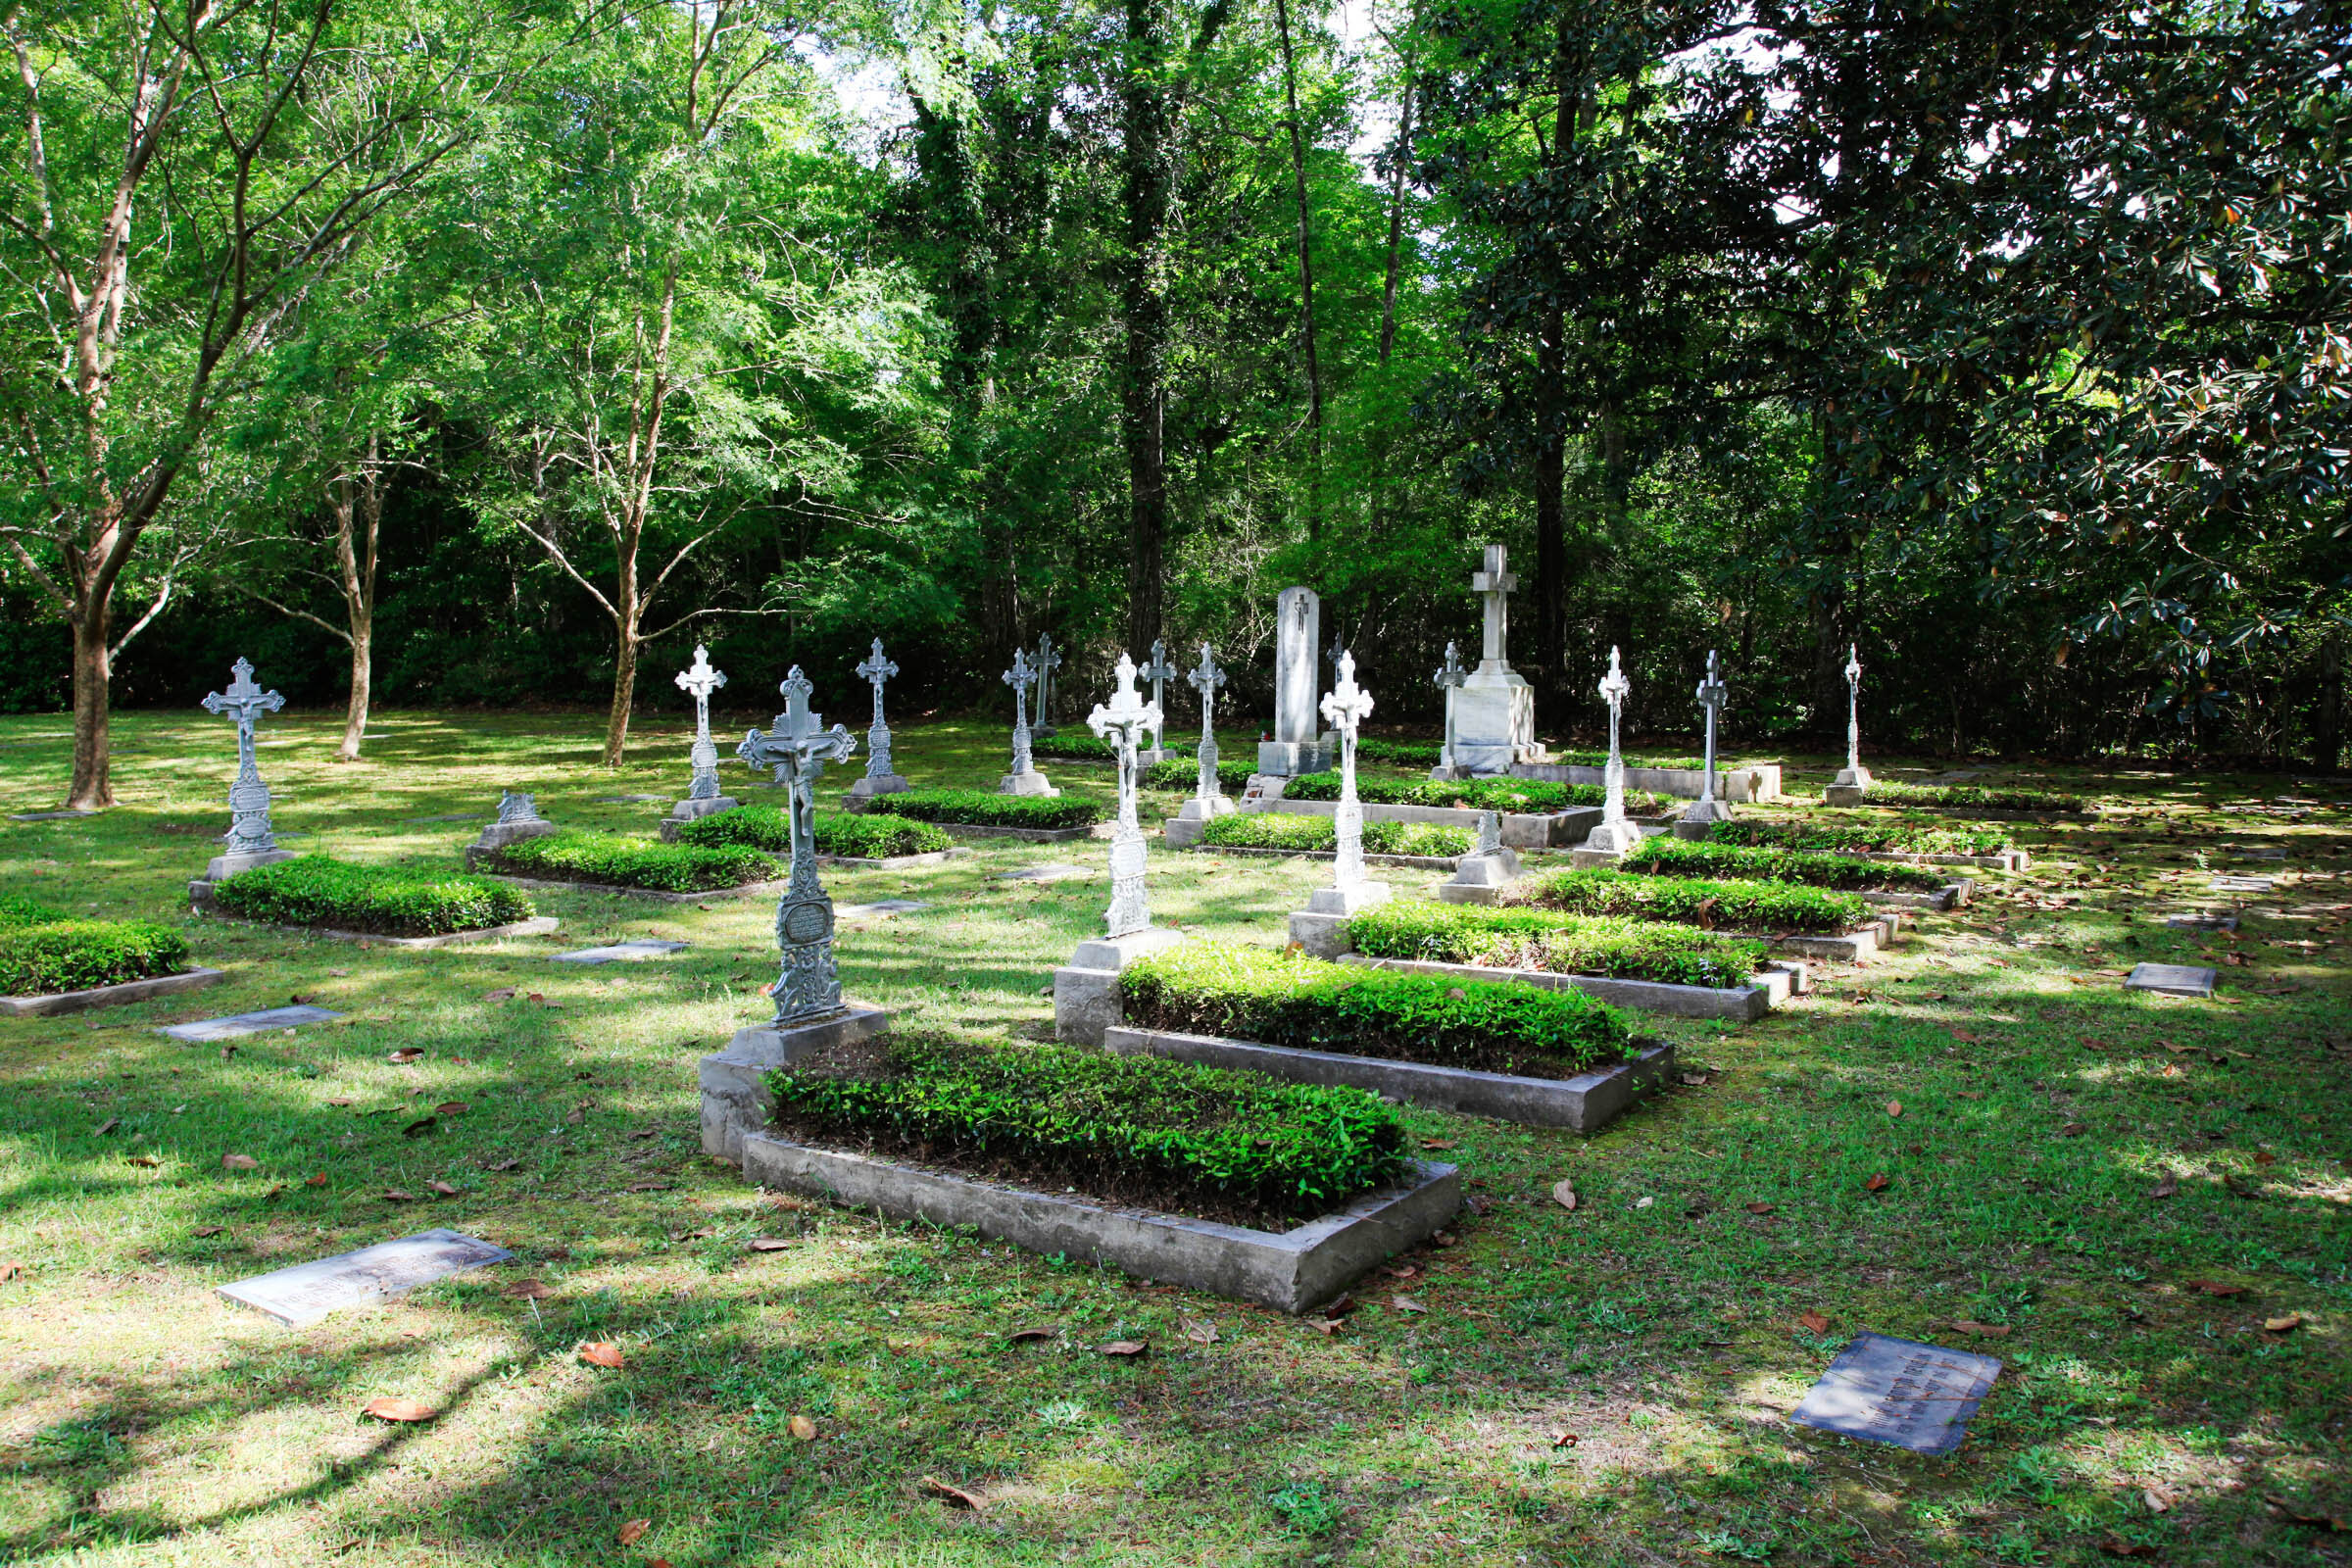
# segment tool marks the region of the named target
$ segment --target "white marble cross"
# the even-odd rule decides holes
[[[1356,684],[1352,653],[1342,651],[1338,661],[1338,676],[1333,689],[1319,704],[1322,716],[1338,735],[1341,765],[1341,797],[1335,808],[1335,885],[1346,890],[1364,881],[1361,807],[1357,799],[1355,769],[1358,735],[1362,722],[1374,710],[1374,700]]]
[[[1162,713],[1162,719],[1154,724],[1151,748],[1155,751],[1164,749],[1165,682],[1182,673],[1177,667],[1169,663],[1163,640],[1155,639],[1152,645],[1151,662],[1137,671],[1138,677],[1152,681],[1152,707]]]
[[[1433,681],[1445,691],[1445,716],[1440,767],[1448,770],[1454,768],[1453,745],[1455,726],[1456,692],[1465,682],[1468,672],[1460,662],[1456,644],[1450,641],[1446,644],[1445,663],[1434,675]]]
[[[253,665],[240,656],[231,666],[234,678],[224,693],[209,693],[201,703],[211,713],[232,715],[238,727],[239,768],[228,794],[233,820],[225,847],[226,855],[264,854],[276,849],[270,819],[270,793],[258,772],[254,725],[261,714],[278,712],[285,704],[281,694],[261,689],[253,680]]]
[[[1198,752],[1199,764],[1197,798],[1202,805],[1203,816],[1212,814],[1213,804],[1221,799],[1221,790],[1217,774],[1218,753],[1213,734],[1213,716],[1217,690],[1228,682],[1228,673],[1215,662],[1211,646],[1204,642],[1200,647],[1200,662],[1186,677],[1200,695],[1201,710],[1201,735]]]
[[[880,779],[893,777],[894,769],[890,751],[892,736],[885,722],[883,690],[885,682],[899,672],[899,667],[885,656],[883,645],[879,638],[874,638],[868,658],[856,666],[855,672],[870,684],[872,691],[872,722],[868,734],[869,756],[865,776]]]
[[[718,759],[709,726],[710,695],[726,684],[726,675],[709,665],[706,647],[697,644],[691,666],[673,677],[677,687],[693,696],[696,706],[696,737],[690,749],[691,779],[688,800],[716,800],[720,792],[716,769]]]
[[[1604,778],[1605,792],[1602,822],[1605,826],[1626,821],[1625,797],[1625,771],[1620,746],[1621,705],[1630,693],[1630,683],[1622,671],[1619,649],[1612,645],[1609,671],[1598,685],[1598,692],[1609,708],[1609,748]]]
[[[1715,798],[1717,789],[1717,737],[1720,712],[1728,697],[1728,691],[1720,678],[1717,651],[1709,650],[1706,677],[1696,689],[1695,698],[1705,710],[1706,718],[1704,760],[1705,775],[1700,799],[1710,801]]]
[[[1118,761],[1119,806],[1109,853],[1113,896],[1106,916],[1106,937],[1113,940],[1149,928],[1152,923],[1146,889],[1146,848],[1137,813],[1137,750],[1145,730],[1159,731],[1163,720],[1157,702],[1145,703],[1136,685],[1138,671],[1131,658],[1122,653],[1116,668],[1117,686],[1108,705],[1097,704],[1087,721],[1094,735],[1114,744]]]
[[[1507,598],[1517,585],[1517,577],[1506,569],[1506,550],[1502,545],[1490,544],[1485,547],[1484,569],[1473,573],[1472,589],[1484,599],[1484,614],[1482,662],[1497,666],[1507,662],[1506,649],[1508,622]]]
[[[1849,657],[1843,671],[1849,686],[1849,751],[1847,767],[1849,771],[1858,773],[1861,767],[1858,750],[1858,686],[1863,667],[1858,663],[1858,646],[1849,643]]]
[[[1016,718],[1012,740],[1011,773],[1016,776],[1035,771],[1031,751],[1031,733],[1027,716],[1027,691],[1036,674],[1027,661],[1025,650],[1016,650],[1012,665],[1001,678],[1013,689],[1016,701]]]
[[[785,1026],[841,1010],[841,988],[832,949],[833,907],[817,877],[813,837],[813,785],[826,762],[844,760],[854,753],[856,740],[842,723],[825,728],[821,717],[807,706],[813,687],[796,663],[779,688],[786,699],[786,710],[775,717],[769,731],[749,730],[736,755],[753,767],[773,767],[777,782],[787,785],[791,839],[790,880],[779,902],[775,930],[782,959],[779,977],[772,989],[776,1025]]]

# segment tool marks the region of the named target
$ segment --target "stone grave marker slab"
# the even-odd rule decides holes
[[[690,943],[651,939],[635,939],[629,941],[552,956],[552,961],[595,965],[615,961],[641,961],[690,948]]]
[[[2282,860],[2286,858],[2284,849],[2278,847],[2238,846],[2232,848],[2232,854],[2241,858],[2264,860]]]
[[[998,875],[997,880],[1014,882],[1052,882],[1066,879],[1090,877],[1096,873],[1091,867],[1062,863],[1054,863],[1028,867]]]
[[[1891,1445],[1924,1454],[1940,1455],[1953,1451],[1965,1437],[1965,1429],[2001,1371],[2002,1362],[1991,1356],[1864,1332],[1840,1351],[1790,1417],[1794,1423],[1844,1436]]]
[[[416,1287],[463,1270],[512,1258],[509,1250],[444,1227],[329,1256],[221,1286],[218,1293],[291,1327],[308,1327],[337,1310],[398,1297]]]
[[[10,813],[11,821],[32,822],[81,818],[96,814],[94,811],[81,809],[56,809]]]
[[[925,909],[934,906],[928,903],[903,899],[893,899],[873,903],[840,906],[836,912],[842,918],[866,917],[884,917]]]
[[[2194,997],[2211,997],[2218,977],[2214,967],[2144,962],[2135,965],[2125,982],[2125,988]]]
[[[2226,875],[2217,874],[2211,878],[2210,886],[2217,891],[2267,893],[2274,889],[2275,879],[2268,877]]]
[[[184,1042],[199,1043],[229,1039],[257,1033],[335,1020],[345,1015],[317,1005],[301,1004],[268,1009],[163,1027],[157,1031]]]
[[[2177,914],[2168,917],[2166,923],[2169,928],[2207,932],[2216,931],[2236,931],[2239,927],[2239,918],[2235,915],[2209,913]]]

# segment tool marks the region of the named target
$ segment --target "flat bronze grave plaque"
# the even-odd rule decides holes
[[[157,1031],[185,1042],[202,1043],[338,1019],[345,1014],[315,1005],[303,1004],[268,1009],[163,1027]]]
[[[1940,1455],[1953,1451],[1965,1437],[1965,1428],[1998,1376],[2002,1363],[1990,1356],[1864,1332],[1839,1352],[1791,1416],[1793,1422],[1839,1435],[1891,1445],[1924,1454]]]
[[[463,1270],[512,1258],[509,1250],[446,1228],[439,1228],[220,1286],[218,1293],[291,1327],[306,1327],[338,1310],[395,1298],[416,1287]]]

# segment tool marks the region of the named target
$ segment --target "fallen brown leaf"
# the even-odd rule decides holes
[[[1581,1441],[1578,1433],[1563,1430],[1554,1432],[1551,1436],[1551,1446],[1557,1448],[1574,1446]]]
[[[390,1396],[379,1396],[368,1401],[362,1408],[363,1415],[389,1422],[402,1423],[421,1422],[431,1419],[437,1413],[433,1408],[419,1401]]]
[[[0,1283],[11,1282],[28,1273],[28,1266],[18,1260],[0,1261]]]
[[[1007,1336],[1006,1344],[1018,1344],[1048,1341],[1055,1337],[1056,1331],[1047,1327],[1029,1327],[1014,1331]]]
[[[2217,1297],[2230,1297],[2246,1294],[2246,1286],[2200,1280],[2193,1280],[2186,1283],[2186,1289]]]
[[[2012,1331],[2011,1326],[1987,1324],[1969,1320],[1954,1320],[1953,1328],[1973,1336],[1992,1338],[2006,1338]]]
[[[2089,1130],[2088,1123],[2077,1121],[2063,1124],[2059,1130],[2059,1135],[2063,1137],[2076,1137],[2081,1136]]]
[[[249,1170],[257,1168],[258,1162],[254,1157],[241,1153],[223,1153],[220,1157],[220,1163],[225,1169],[240,1170]]]
[[[2305,1319],[2301,1313],[2289,1313],[2281,1316],[2269,1318],[2264,1321],[2263,1328],[2267,1333],[2281,1334],[2288,1333],[2303,1325]]]
[[[526,1279],[508,1285],[502,1293],[509,1298],[536,1300],[552,1298],[556,1293],[552,1288],[535,1279]]]
[[[784,1238],[759,1237],[750,1240],[746,1245],[747,1250],[756,1252],[768,1252],[786,1250],[796,1245],[793,1240]]]
[[[416,1060],[426,1054],[421,1048],[398,1048],[389,1053],[387,1059],[396,1064],[403,1064]]]
[[[437,1125],[437,1118],[429,1114],[406,1125],[402,1129],[402,1136],[406,1138],[416,1138],[433,1130]]]
[[[504,1172],[511,1171],[518,1167],[520,1162],[517,1158],[510,1158],[488,1164],[483,1168],[492,1172]]]
[[[1449,1249],[1457,1245],[1459,1239],[1450,1232],[1442,1231],[1433,1234],[1431,1238],[1432,1244],[1441,1249]]]
[[[1217,1343],[1221,1333],[1215,1324],[1196,1319],[1179,1319],[1179,1329],[1184,1339],[1203,1346]]]
[[[305,1185],[311,1187],[323,1187],[328,1185],[329,1178],[326,1173],[320,1172],[305,1179]]]
[[[104,1136],[111,1132],[119,1123],[119,1117],[111,1117],[94,1130],[93,1136]]]
[[[1815,1310],[1807,1310],[1799,1315],[1797,1322],[1809,1332],[1817,1335],[1826,1334],[1832,1325],[1829,1318]]]
[[[2266,1166],[2276,1163],[2278,1158],[2277,1154],[2268,1151],[2257,1151],[2252,1157],[2253,1163],[2259,1166]]]
[[[1414,1298],[1400,1294],[1393,1294],[1390,1302],[1392,1308],[1400,1312],[1414,1314],[1425,1314],[1427,1310],[1425,1305]]]
[[[466,1102],[448,1102],[436,1105],[433,1112],[437,1115],[455,1115],[464,1113],[470,1107]]]
[[[2159,1166],[2160,1178],[2157,1184],[2151,1191],[2150,1196],[2155,1199],[2165,1199],[2175,1196],[2179,1190],[2180,1176],[2168,1167]]]
[[[1891,1100],[1886,1102],[1885,1109],[1886,1114],[1890,1117],[1900,1117],[1903,1112],[1903,1106],[1899,1101]]]
[[[1573,1211],[1577,1207],[1578,1198],[1569,1180],[1563,1179],[1553,1185],[1549,1193],[1553,1200],[1565,1209]]]
[[[486,1002],[500,1002],[511,1000],[516,993],[517,988],[511,986],[494,989],[484,994],[482,1000]]]
[[[1749,1203],[1745,1205],[1747,1213],[1761,1215],[1769,1214],[1775,1211],[1776,1205],[1769,1202],[1758,1201]]]
[[[626,1521],[619,1528],[616,1534],[617,1543],[623,1546],[632,1545],[652,1529],[650,1519],[639,1518]]]
[[[133,1154],[125,1156],[126,1162],[133,1165],[148,1168],[159,1168],[160,1160],[154,1156]]]
[[[2295,1523],[2322,1528],[2334,1532],[2352,1532],[2352,1523],[2341,1516],[2315,1509],[2310,1504],[2294,1502],[2279,1494],[2266,1494],[2264,1501],[2270,1508]]]
[[[266,1189],[262,1195],[265,1200],[273,1200],[283,1193],[286,1189],[286,1184],[282,1182],[276,1182]]]
[[[2099,1549],[2107,1554],[2120,1557],[2153,1557],[2157,1554],[2156,1547],[2146,1544],[2127,1542],[2114,1536],[2107,1536],[2100,1541]]]
[[[1889,1178],[1883,1173],[1877,1173],[1867,1179],[1863,1185],[1866,1191],[1875,1192],[1883,1190],[1889,1185]]]
[[[1135,1358],[1146,1354],[1149,1348],[1147,1341],[1112,1341],[1102,1347],[1102,1353],[1107,1356],[1119,1358]]]
[[[208,1238],[221,1233],[226,1227],[218,1224],[196,1227],[191,1234],[199,1238]]]
[[[976,1494],[926,1475],[918,1485],[925,1494],[939,1498],[951,1506],[977,1512],[983,1510],[984,1502]]]
[[[1343,1325],[1343,1320],[1337,1317],[1319,1317],[1309,1316],[1302,1320],[1305,1324],[1327,1337],[1335,1335]]]
[[[414,1201],[413,1195],[401,1190],[388,1190],[381,1195],[382,1200],[397,1202]]]
[[[593,1365],[609,1369],[620,1369],[624,1363],[623,1352],[617,1345],[611,1342],[590,1342],[580,1347],[579,1355],[582,1360]]]
[[[347,1098],[331,1098],[326,1100],[324,1103],[331,1106],[347,1107],[357,1102],[353,1099]]]
[[[440,1180],[430,1180],[425,1184],[428,1189],[439,1196],[450,1197],[459,1196],[459,1190],[452,1185]]]
[[[1420,1145],[1422,1149],[1435,1151],[1451,1150],[1457,1146],[1457,1140],[1446,1139],[1422,1139]]]
[[[804,1414],[796,1414],[789,1420],[789,1430],[794,1438],[803,1442],[812,1442],[818,1434],[814,1421]]]
[[[2152,1514],[2162,1514],[2168,1512],[2174,1504],[2175,1498],[2170,1494],[2162,1492],[2153,1487],[2143,1487],[2140,1492],[2140,1496],[2143,1503]]]

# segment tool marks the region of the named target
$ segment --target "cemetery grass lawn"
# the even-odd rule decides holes
[[[2095,826],[2013,827],[2037,862],[1867,966],[1824,966],[1818,995],[1749,1027],[1668,1022],[1692,1083],[1592,1139],[1407,1109],[1434,1155],[1461,1163],[1479,1213],[1365,1284],[1338,1332],[1197,1295],[752,1190],[698,1152],[694,1061],[764,1012],[772,907],[536,894],[556,937],[412,953],[191,921],[193,956],[233,975],[209,992],[100,1013],[0,1022],[0,1562],[322,1564],[1500,1563],[2100,1563],[2105,1543],[2198,1565],[2341,1561],[2343,1538],[2292,1517],[2348,1520],[2352,1028],[2340,943],[2352,846],[2340,808],[2291,822],[2208,808],[2293,788],[2284,780],[2014,768],[1981,780],[2085,790],[2121,807]],[[501,785],[522,785],[564,826],[647,831],[686,780],[684,727],[641,723],[622,771],[595,767],[596,718],[389,712],[356,766],[331,763],[338,713],[286,714],[264,724],[261,758],[293,848],[450,864],[475,824],[402,819],[491,807]],[[1097,926],[1105,879],[1008,885],[1000,872],[1054,859],[1101,865],[1103,845],[994,842],[942,866],[826,874],[843,905],[910,896],[932,909],[842,924],[849,995],[981,1036],[1041,1030],[1049,970]],[[0,884],[76,913],[183,920],[184,883],[210,854],[235,751],[218,720],[131,712],[117,715],[119,808],[85,820],[0,824]],[[2008,1363],[1963,1448],[1941,1461],[1804,1432],[1783,1419],[1840,1345],[1863,1328],[1994,1352]],[[510,1246],[518,1260],[292,1332],[211,1294],[224,1281],[438,1224]],[[1217,935],[1271,941],[1327,864],[1154,856],[1157,913]],[[2203,905],[2204,867],[2244,870],[2223,843],[2286,845],[2295,878],[2252,905],[2236,941],[2163,930],[2161,912]],[[918,783],[992,786],[1004,761],[999,725],[945,721],[899,730],[901,770]],[[64,718],[0,718],[0,809],[52,806],[68,760]],[[280,1004],[296,994],[351,1015],[343,1022],[193,1047],[151,1033],[156,1024]],[[2129,963],[2237,956],[2215,1002],[2122,993]],[[666,960],[575,969],[548,954],[643,935],[694,943]],[[419,1399],[438,1415],[404,1427],[359,1417],[375,1396]],[[1107,793],[1108,771],[1044,763],[1062,789]],[[977,1516],[925,1492],[928,1477],[978,1496]],[[618,1345],[620,1370],[581,1362],[586,1341]],[[1388,870],[1406,897],[1440,874]]]

